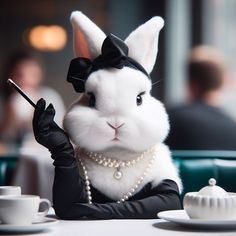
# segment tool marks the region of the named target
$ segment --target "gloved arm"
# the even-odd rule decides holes
[[[54,122],[55,110],[51,103],[46,109],[46,104],[45,100],[41,98],[37,103],[36,106],[33,119],[33,129],[35,137],[38,143],[39,143],[48,149],[51,153],[54,160],[54,165],[65,166],[69,166],[75,161],[74,154],[74,150],[66,133],[63,129],[62,129]]]
[[[36,106],[33,119],[33,129],[36,140],[50,151],[54,160],[55,172],[53,191],[53,206],[57,209],[59,204],[62,208],[59,208],[59,212],[63,211],[67,206],[67,205],[76,200],[80,202],[86,202],[86,194],[84,189],[84,185],[80,176],[76,160],[74,157],[74,150],[67,135],[64,130],[59,127],[54,121],[55,111],[51,103],[46,109],[46,103],[44,99],[40,99],[37,103]],[[63,199],[63,203],[61,202],[61,198]]]
[[[179,195],[178,188],[175,182],[171,180],[166,179],[161,182],[155,189],[155,194],[146,198],[137,200],[127,201],[120,203],[110,203],[100,204],[96,203],[90,204],[86,203],[76,202],[75,201],[70,204],[63,208],[63,204],[64,195],[57,196],[58,200],[61,198],[57,211],[58,216],[62,219],[70,220],[74,220],[79,219],[83,217],[97,219],[145,219],[156,218],[158,212],[166,210],[170,210],[181,209],[181,203]],[[62,207],[64,211],[59,211]]]

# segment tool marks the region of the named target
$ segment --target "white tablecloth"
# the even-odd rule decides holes
[[[56,236],[76,236],[74,235],[83,236],[186,236],[193,236],[197,235],[202,236],[223,236],[236,235],[236,231],[208,231],[189,229],[183,228],[173,223],[167,222],[163,220],[157,219],[152,220],[104,220],[96,221],[98,220],[90,221],[83,220],[79,221],[59,221],[59,223],[51,228],[45,232],[44,232],[39,235]]]
[[[23,148],[20,150],[20,154],[15,174],[12,181],[11,185],[20,186],[22,190],[22,194],[29,194],[38,195],[42,198],[46,198],[52,201],[52,188],[54,176],[54,170],[53,161],[48,150],[36,144],[33,148]]]

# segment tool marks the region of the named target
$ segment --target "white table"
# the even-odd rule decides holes
[[[236,231],[204,231],[200,230],[186,229],[172,223],[167,222],[163,220],[157,219],[152,220],[102,220],[98,221],[96,220],[85,221],[87,220],[75,221],[59,221],[59,223],[48,230],[44,232],[40,233],[40,235],[54,236],[71,236],[75,235],[82,236],[153,236],[189,236],[199,235],[204,236],[210,236],[212,235],[217,236],[221,236],[236,235]]]
[[[158,219],[151,220],[89,220],[67,221],[59,220],[58,224],[43,232],[34,234],[27,234],[27,236],[33,236],[37,235],[48,236],[127,236],[177,236],[193,236],[197,235],[202,236],[221,236],[236,235],[236,230],[228,231],[210,231],[189,229],[183,228],[173,223]],[[35,151],[26,150],[26,152],[22,152],[21,164],[15,177],[15,185],[19,185],[22,186],[23,193],[28,192],[38,194],[42,197],[46,197],[50,199],[53,176],[53,167],[49,152],[45,152],[45,150]],[[53,211],[49,212],[53,214]]]

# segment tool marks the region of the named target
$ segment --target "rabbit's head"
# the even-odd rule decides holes
[[[162,103],[150,95],[152,84],[148,75],[152,70],[155,63],[157,53],[159,32],[165,23],[161,17],[154,17],[131,33],[124,42],[112,35],[107,37],[93,22],[80,12],[73,12],[71,16],[71,20],[74,32],[74,51],[77,58],[71,64],[71,68],[68,75],[68,81],[72,82],[77,92],[82,92],[82,96],[71,108],[66,115],[64,121],[64,127],[74,144],[91,151],[101,151],[113,148],[119,148],[139,152],[143,151],[163,141],[168,134],[169,128],[168,117]]]

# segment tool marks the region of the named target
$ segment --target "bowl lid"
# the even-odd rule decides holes
[[[198,195],[204,196],[219,197],[228,197],[229,195],[224,189],[216,185],[216,180],[214,178],[210,178],[212,179],[209,179],[208,184],[209,182],[209,186],[203,187],[198,193]]]

